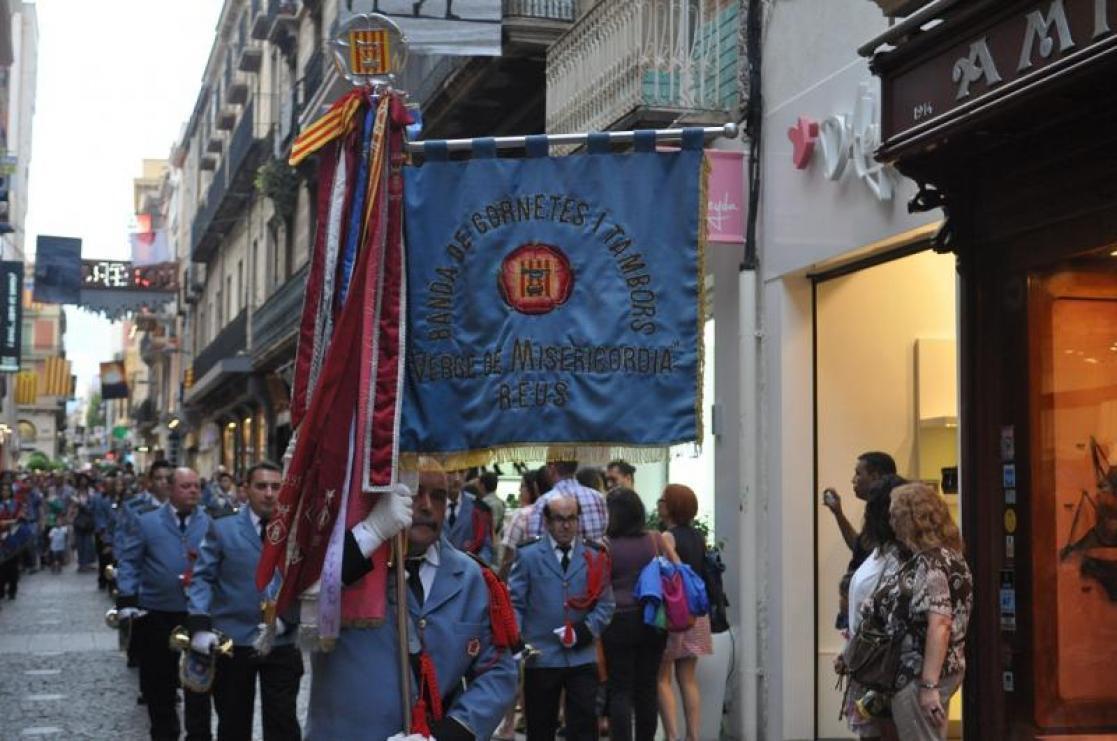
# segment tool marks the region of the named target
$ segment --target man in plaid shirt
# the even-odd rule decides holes
[[[608,519],[605,498],[599,491],[579,484],[575,478],[578,467],[577,461],[561,461],[549,463],[549,470],[555,482],[552,490],[542,495],[533,506],[526,534],[530,537],[542,536],[544,529],[543,511],[547,502],[557,497],[570,497],[577,500],[579,507],[579,531],[582,538],[589,541],[601,542],[605,534]]]

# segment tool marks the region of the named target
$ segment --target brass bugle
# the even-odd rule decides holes
[[[119,611],[115,608],[110,608],[105,615],[105,624],[111,629],[119,629],[120,625]]]
[[[171,633],[169,639],[169,646],[171,650],[181,652],[191,650],[191,638],[186,629],[182,626],[177,626]],[[217,636],[218,641],[214,649],[214,654],[220,654],[227,657],[233,656],[233,642],[231,638],[219,631],[211,631]]]

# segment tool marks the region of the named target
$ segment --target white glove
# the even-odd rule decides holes
[[[275,632],[277,636],[284,635],[287,631],[288,627],[282,618],[276,617],[275,622]]]
[[[576,635],[572,632],[572,639],[568,644],[565,639],[566,627],[562,626],[553,630],[553,632],[558,638],[560,642],[565,648],[569,648],[573,647],[576,641]]]
[[[430,737],[419,734],[406,734],[401,732],[390,737],[385,741],[431,741]]]
[[[413,508],[412,493],[406,485],[397,484],[381,495],[366,518],[351,530],[363,556],[368,557],[385,542],[412,524]]]
[[[216,634],[210,631],[199,631],[192,636],[190,644],[191,650],[199,654],[208,655],[212,654],[218,642]]]
[[[125,607],[118,610],[117,617],[119,621],[126,621],[142,617],[147,614],[147,611],[136,607]]]

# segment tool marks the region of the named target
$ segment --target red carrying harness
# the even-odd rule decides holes
[[[585,547],[584,552],[587,569],[587,580],[586,591],[581,597],[568,597],[563,604],[566,615],[563,643],[572,645],[575,639],[574,628],[569,616],[569,610],[589,610],[593,608],[611,578],[611,560],[607,550],[601,549],[596,556],[590,547]]]
[[[489,593],[489,612],[493,644],[499,657],[501,651],[517,646],[520,642],[520,636],[509,594],[506,587],[489,567],[478,561]],[[443,708],[434,661],[424,649],[419,655],[418,679],[419,687],[418,697],[412,708],[412,721],[410,730],[412,734],[431,736],[430,724],[443,719]]]
[[[412,719],[410,733],[431,737],[430,721],[438,722],[442,720],[443,714],[442,702],[434,664],[428,653],[424,650],[419,655],[418,679],[419,683],[418,697],[412,708],[411,715]]]
[[[472,529],[471,539],[464,544],[464,550],[472,555],[478,555],[483,547],[492,529],[492,514],[475,507],[472,513],[471,523]]]

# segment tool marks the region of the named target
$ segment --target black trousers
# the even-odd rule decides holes
[[[104,537],[98,532],[95,536],[95,546],[97,551],[98,565],[98,584],[99,588],[107,587],[108,581],[105,575],[105,567],[112,563],[112,555]]]
[[[633,716],[635,716],[635,741],[653,741],[658,723],[658,708],[657,685],[659,668],[667,639],[667,634],[644,624],[641,610],[616,613],[602,637],[608,675],[608,709],[611,741],[633,741]]]
[[[15,556],[0,564],[0,598],[6,592],[9,599],[14,599],[17,594],[20,575],[20,556]]]
[[[260,657],[251,646],[235,646],[233,657],[219,657],[213,691],[214,702],[218,716],[218,741],[251,741],[252,734],[257,675],[260,682],[263,736],[266,741],[298,741],[302,736],[296,713],[296,703],[303,666],[301,654],[294,645],[276,646],[267,656]]]
[[[139,641],[136,652],[140,660],[140,689],[147,703],[152,741],[178,741],[180,734],[180,724],[175,702],[178,679],[179,654],[169,648],[169,635],[176,626],[185,625],[186,613],[176,612],[150,611],[141,619],[136,621],[133,627],[132,643]],[[210,695],[195,693],[184,689],[184,723],[186,731],[186,741],[211,741],[211,724]]]
[[[527,668],[524,673],[524,702],[527,737],[533,741],[553,741],[556,735],[560,697],[565,689],[565,738],[569,741],[594,741],[598,739],[595,705],[599,683],[596,664],[586,664],[578,666],[565,668]]]

